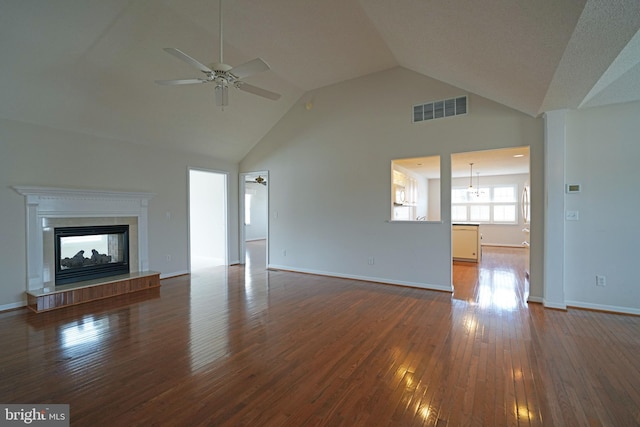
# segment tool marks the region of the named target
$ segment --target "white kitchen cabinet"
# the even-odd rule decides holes
[[[476,224],[452,225],[452,246],[453,258],[454,260],[478,262],[480,259],[481,250],[480,252],[480,239],[479,225]]]

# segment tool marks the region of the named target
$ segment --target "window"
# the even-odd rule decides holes
[[[483,187],[471,192],[466,188],[452,188],[452,208],[451,213],[453,222],[472,222],[502,224],[515,224],[518,222],[517,211],[517,185],[502,185]]]
[[[454,205],[452,207],[452,221],[457,222],[467,222],[468,220],[468,210],[466,206]]]
[[[515,205],[498,205],[493,207],[494,217],[494,222],[516,222],[516,210]]]
[[[506,186],[502,187],[493,187],[493,198],[494,202],[515,202],[516,200],[515,190],[515,186]]]
[[[490,205],[469,205],[470,215],[470,220],[474,222],[488,222],[491,220],[490,213]]]

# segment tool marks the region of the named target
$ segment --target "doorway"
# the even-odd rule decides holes
[[[222,265],[228,265],[227,245],[227,174],[218,172],[195,169],[189,169],[189,242],[190,268],[191,272]]]
[[[269,176],[267,171],[240,173],[240,220],[242,225],[240,235],[240,257],[241,264],[245,264],[249,267],[265,268],[268,263],[268,222]]]
[[[527,300],[529,291],[529,252],[530,206],[529,202],[530,186],[530,150],[528,146],[451,154],[451,203],[453,276],[454,298],[490,302],[503,309]]]

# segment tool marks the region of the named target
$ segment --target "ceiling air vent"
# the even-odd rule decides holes
[[[467,114],[467,96],[463,96],[461,97],[453,98],[416,105],[413,108],[413,122],[420,122],[439,118],[448,117],[465,114]]]

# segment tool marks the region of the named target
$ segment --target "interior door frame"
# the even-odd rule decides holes
[[[192,229],[191,206],[192,189],[191,176],[191,171],[221,175],[224,179],[223,191],[224,190],[223,198],[224,208],[223,206],[224,226],[224,265],[229,265],[229,223],[228,219],[229,191],[229,173],[226,171],[189,166],[187,169],[187,247],[188,272],[192,273],[192,250],[191,233]]]
[[[246,190],[245,181],[248,176],[259,175],[265,178],[267,185],[267,192],[266,209],[267,213],[266,224],[266,268],[269,264],[269,211],[270,189],[271,183],[269,177],[269,171],[265,170],[259,170],[261,171],[241,172],[239,175],[239,204],[238,202],[239,210],[239,260],[242,265],[246,264],[246,254],[245,205],[245,194]]]
[[[458,154],[465,154],[484,151],[504,150],[514,148],[527,147],[528,151],[529,164],[528,165],[528,177],[527,182],[529,190],[529,206],[532,211],[533,207],[533,200],[531,197],[531,191],[534,186],[532,178],[532,145],[530,144],[518,147],[513,147],[491,148],[484,150],[469,150],[451,153],[449,154],[450,174],[449,194],[451,194],[453,187],[453,157]],[[531,256],[533,247],[529,246],[527,249],[527,283],[525,284],[524,295],[526,295],[526,301],[534,302],[530,298],[531,278]],[[518,227],[520,224],[520,219],[522,219],[525,227],[531,228],[533,223],[531,217],[528,218],[528,223],[525,222],[521,212],[518,212]],[[452,251],[451,262],[453,266],[453,232],[452,230],[451,248]],[[482,242],[480,241],[479,263],[482,253]],[[451,207],[450,209],[450,225],[452,229],[454,223],[451,219]],[[518,197],[518,204],[521,208],[521,199]],[[453,268],[452,271],[452,288],[453,286]],[[522,190],[519,185],[517,189],[521,192]],[[452,201],[450,199],[450,206],[452,205]],[[529,243],[531,243],[531,239],[529,236]]]

